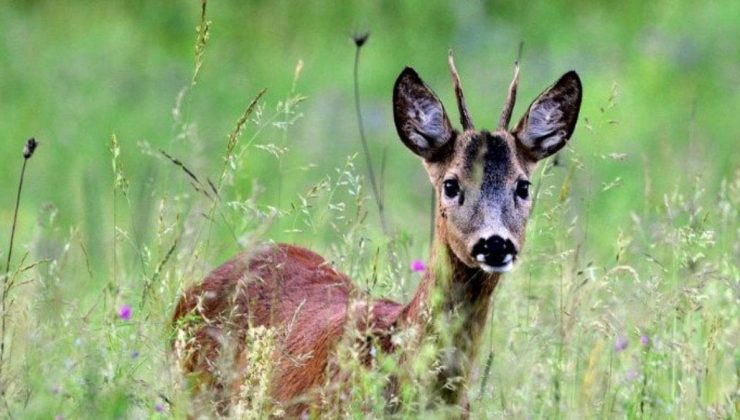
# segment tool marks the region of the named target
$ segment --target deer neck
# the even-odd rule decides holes
[[[458,403],[464,390],[464,386],[449,387],[449,383],[459,381],[463,384],[467,382],[470,367],[476,358],[480,341],[491,308],[491,296],[501,274],[487,273],[477,268],[471,268],[458,259],[445,241],[438,236],[433,248],[429,265],[414,296],[401,314],[402,327],[410,328],[418,333],[417,338],[419,343],[430,337],[437,341],[440,349],[439,362],[443,366],[437,378],[437,388],[443,400],[449,403]]]

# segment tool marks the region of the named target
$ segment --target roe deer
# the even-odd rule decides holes
[[[340,369],[332,365],[332,356],[346,329],[362,329],[382,352],[393,352],[397,346],[392,334],[412,329],[418,332],[416,341],[438,329],[438,321],[447,319],[448,346],[438,354],[439,366],[434,385],[435,398],[466,411],[465,393],[467,380],[489,312],[492,292],[505,272],[510,270],[521,250],[530,209],[530,178],[537,162],[563,148],[575,129],[583,92],[577,72],[568,71],[534,100],[515,128],[508,130],[518,85],[518,64],[496,131],[476,130],[468,113],[451,53],[449,62],[463,131],[454,130],[439,99],[412,68],[405,68],[394,83],[393,104],[395,126],[404,145],[421,158],[436,192],[436,233],[429,265],[410,303],[404,305],[388,300],[373,300],[356,287],[347,276],[334,270],[320,255],[291,244],[267,245],[232,259],[210,273],[203,282],[188,289],[175,308],[173,322],[181,334],[180,345],[175,346],[180,368],[195,375],[201,390],[211,390],[221,412],[229,408],[250,368],[247,332],[260,326],[281,330],[270,357],[274,362],[270,376],[270,398],[290,415],[298,415],[308,409],[320,409],[319,390],[334,378]],[[230,372],[220,371],[217,358],[230,357]]]

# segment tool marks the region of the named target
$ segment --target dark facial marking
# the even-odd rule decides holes
[[[481,133],[487,147],[484,157],[485,162],[484,167],[483,181],[481,189],[482,195],[487,196],[492,194],[505,183],[507,175],[511,168],[512,163],[511,161],[513,157],[508,144],[503,137],[485,132]]]

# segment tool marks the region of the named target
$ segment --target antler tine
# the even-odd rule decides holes
[[[502,112],[500,118],[498,127],[499,129],[508,130],[509,125],[515,103],[519,80],[519,59],[515,63],[514,74],[513,79],[509,87],[507,98]]]
[[[454,61],[452,50],[450,48],[448,55],[448,61],[455,91],[460,116],[460,120],[464,130],[475,129],[466,107],[460,80]]]

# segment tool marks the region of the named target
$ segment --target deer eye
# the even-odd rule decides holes
[[[460,187],[458,181],[454,179],[449,179],[444,181],[443,185],[444,193],[447,198],[453,198],[457,197],[460,193]]]
[[[525,200],[529,198],[529,190],[530,182],[525,180],[520,180],[517,182],[516,191],[516,196],[520,198]]]

